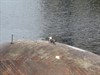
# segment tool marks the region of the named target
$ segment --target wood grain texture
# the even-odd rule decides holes
[[[97,55],[92,53],[78,48],[63,44],[59,43],[56,42],[56,45],[54,45],[50,43],[47,41],[28,41],[24,40],[22,41],[18,41],[14,42],[14,44],[7,43],[0,45],[0,75],[100,75],[100,56]],[[58,56],[59,56],[59,59],[55,58]]]

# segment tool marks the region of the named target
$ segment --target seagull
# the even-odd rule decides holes
[[[49,38],[49,42],[55,44],[55,40],[50,36]]]

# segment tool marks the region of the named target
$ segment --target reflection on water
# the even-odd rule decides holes
[[[93,51],[95,53],[96,53],[100,54],[100,0],[62,0],[64,1],[58,0],[43,0],[44,11],[45,13],[44,12],[44,17],[46,24],[45,22],[44,33],[44,37],[50,36],[50,35],[56,38],[57,41],[65,43],[79,47],[85,49]]]
[[[100,0],[1,0],[0,9],[1,9],[0,13],[1,20],[0,18],[1,23],[0,24],[1,28],[0,37],[0,42],[2,42],[9,41],[10,39],[11,34],[13,34],[15,35],[15,39],[22,39],[22,38],[26,39],[30,39],[35,40],[40,38],[40,36],[44,37],[45,38],[49,36],[53,36],[56,40],[56,41],[69,44],[72,45],[85,49],[92,51],[96,53],[100,54]]]

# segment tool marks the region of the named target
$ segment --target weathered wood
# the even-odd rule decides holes
[[[11,36],[11,44],[13,44],[13,33]]]
[[[8,44],[2,44],[4,45],[0,46],[0,75],[100,75],[100,56],[97,55],[92,53],[78,48],[63,44],[59,43],[56,42],[56,45],[54,45],[50,43],[47,41],[34,41],[36,42],[30,41],[15,41],[13,45],[6,43]]]

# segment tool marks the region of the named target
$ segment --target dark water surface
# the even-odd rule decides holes
[[[12,34],[14,34],[16,40],[17,39],[29,39],[36,40],[42,37],[45,38],[49,36],[53,36],[56,40],[56,41],[68,44],[91,51],[95,53],[100,54],[100,0],[0,0],[0,38],[0,42],[5,42],[10,40],[11,33]]]

